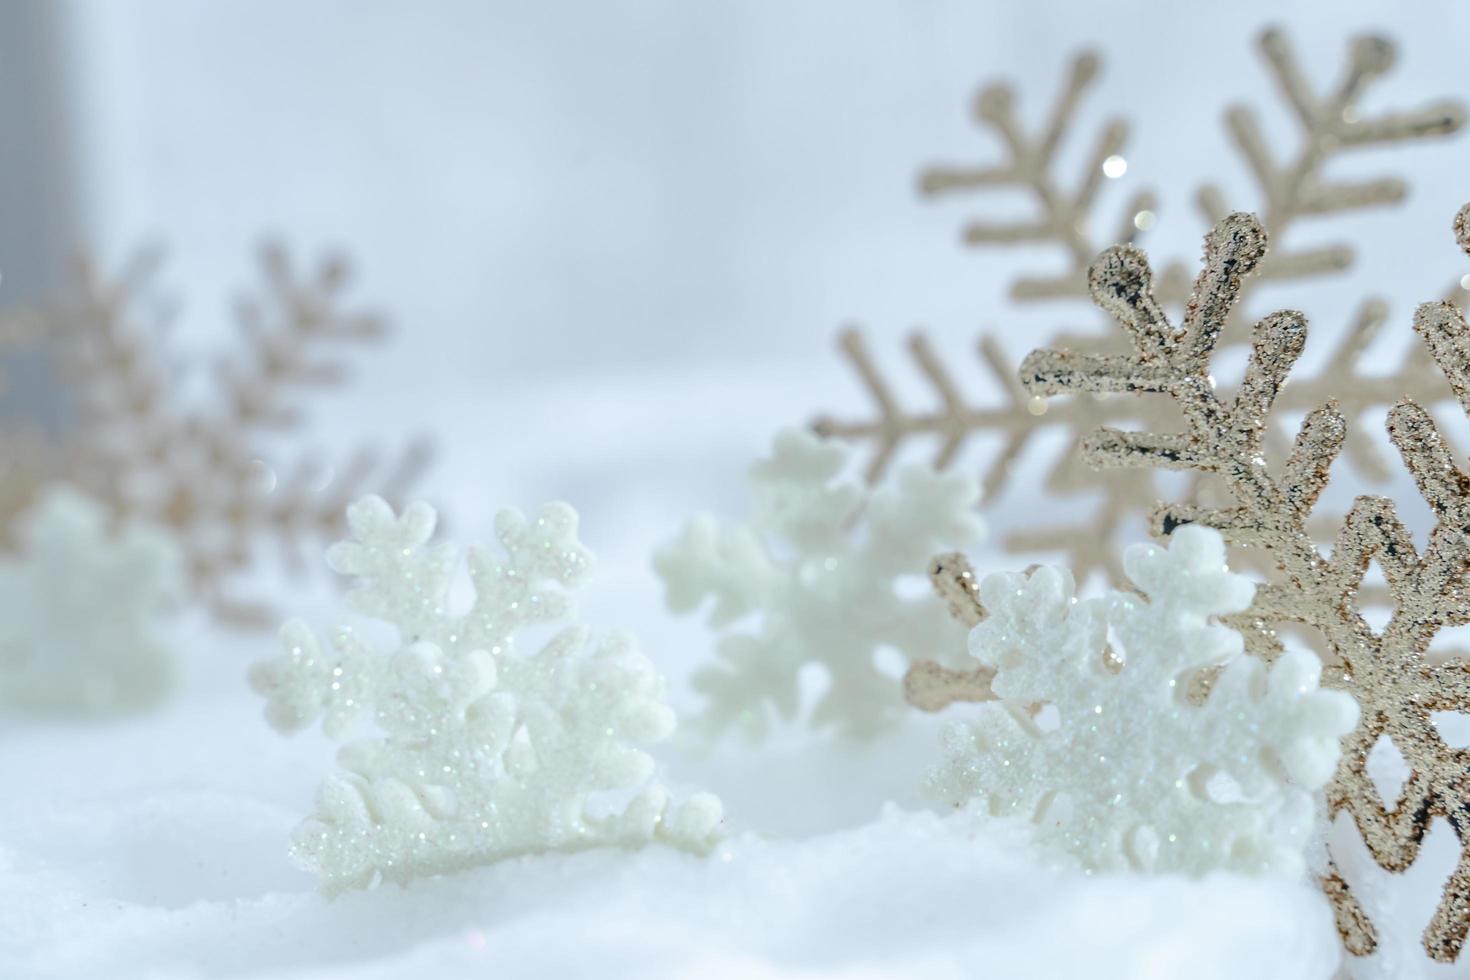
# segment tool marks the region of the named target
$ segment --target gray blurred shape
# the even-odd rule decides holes
[[[60,285],[77,221],[67,85],[64,6],[42,0],[5,0],[0,3],[0,132],[4,133],[0,164],[0,312],[35,307],[53,296]],[[59,407],[43,352],[28,351],[0,356],[5,383],[0,395],[0,419],[21,416],[49,427],[57,422]]]

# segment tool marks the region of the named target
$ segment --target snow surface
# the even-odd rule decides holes
[[[328,899],[285,856],[286,835],[305,810],[325,743],[295,745],[268,732],[252,701],[198,675],[171,709],[153,718],[115,726],[12,726],[0,747],[5,772],[25,772],[26,791],[0,807],[0,976],[8,978],[322,978],[624,976],[792,977],[833,976],[1328,977],[1338,952],[1327,906],[1312,888],[1223,876],[1193,883],[1177,877],[1135,878],[1037,869],[1011,828],[893,806],[848,814],[856,826],[797,837],[762,832],[753,827],[759,806],[734,813],[731,838],[706,860],[660,847],[523,858],[472,872]],[[764,790],[772,797],[816,796],[830,767],[838,784],[856,779],[859,768],[830,764],[845,751],[817,742],[770,767]],[[923,731],[907,748],[931,744]]]

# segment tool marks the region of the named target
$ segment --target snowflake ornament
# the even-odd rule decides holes
[[[1372,174],[1346,179],[1337,170],[1368,145],[1380,151],[1418,146],[1455,134],[1465,126],[1466,106],[1450,99],[1383,112],[1373,106],[1398,56],[1389,38],[1371,34],[1351,38],[1336,81],[1312,78],[1284,30],[1269,26],[1255,40],[1288,121],[1288,127],[1262,126],[1267,106],[1235,105],[1224,114],[1225,130],[1260,204],[1262,224],[1277,246],[1261,265],[1262,275],[1239,282],[1238,302],[1221,327],[1220,346],[1240,346],[1251,338],[1255,289],[1339,274],[1356,260],[1349,240],[1322,241],[1322,222],[1401,203],[1409,185],[1397,175]],[[965,245],[986,248],[1019,247],[1028,256],[1054,249],[1062,261],[1050,269],[1026,269],[1011,280],[1010,299],[1025,304],[1089,299],[1089,266],[1103,244],[1135,242],[1156,223],[1160,204],[1146,188],[1133,194],[1109,235],[1095,236],[1108,195],[1097,194],[1101,185],[1140,171],[1128,166],[1128,120],[1115,117],[1098,128],[1085,158],[1059,151],[1080,137],[1078,108],[1101,79],[1102,61],[1095,51],[1074,56],[1047,115],[1028,126],[1018,93],[1007,84],[988,84],[977,94],[972,115],[979,127],[998,137],[1004,159],[926,167],[918,179],[922,195],[934,199],[1021,192],[1035,211],[1017,222],[984,215],[964,225]],[[1100,424],[1173,432],[1180,427],[1179,412],[1164,398],[1098,399],[1069,387],[1070,399],[1042,400],[1030,382],[1018,383],[1015,359],[991,336],[979,338],[984,367],[1000,381],[968,392],[947,358],[922,331],[910,335],[907,351],[930,398],[908,405],[896,371],[856,330],[847,330],[837,344],[875,410],[862,416],[822,416],[812,423],[817,432],[851,439],[869,448],[869,479],[878,479],[896,453],[922,440],[937,447],[936,466],[969,465],[972,446],[986,436],[1000,449],[981,463],[986,500],[1005,491],[1022,468],[1014,465],[1050,429],[1075,447]],[[1080,580],[1101,569],[1115,585],[1123,580],[1118,540],[1133,529],[1138,513],[1174,491],[1142,468],[1090,472],[1077,451],[1055,457],[1043,488],[1054,507],[1036,508],[1044,520],[1009,529],[996,543],[1011,554],[1066,553],[1066,563]],[[1298,370],[1275,402],[1281,414],[1262,429],[1268,451],[1288,454],[1295,419],[1332,399],[1349,421],[1378,418],[1406,394],[1427,407],[1451,397],[1436,364],[1417,350],[1389,367],[1375,338],[1389,321],[1385,302],[1365,296],[1310,375]],[[1395,474],[1373,433],[1377,425],[1353,427],[1343,451],[1366,483],[1383,484]],[[1155,269],[1153,295],[1165,309],[1183,308],[1190,296],[1189,263],[1173,261]],[[1211,179],[1197,186],[1195,207],[1211,225],[1228,215],[1227,193]],[[1110,334],[1056,335],[1049,346],[1094,351],[1117,346]],[[1195,478],[1188,495],[1202,501],[1218,495],[1215,480]],[[1462,308],[1470,296],[1456,273],[1444,297]],[[1073,503],[1080,493],[1099,500],[1090,514]],[[1086,159],[1080,179],[1065,170]]]
[[[394,500],[417,478],[431,454],[426,443],[414,443],[390,463],[367,446],[336,462],[314,452],[283,462],[284,437],[302,428],[305,396],[343,383],[348,367],[337,353],[381,337],[387,330],[379,316],[352,307],[350,268],[342,258],[328,257],[311,269],[299,270],[280,246],[267,246],[261,253],[262,284],[235,304],[243,343],[217,360],[203,399],[195,399],[168,340],[174,305],[161,296],[155,281],[161,257],[156,250],[142,250],[114,276],[84,258],[65,296],[41,320],[49,356],[66,424],[60,432],[35,433],[36,418],[16,432],[0,425],[0,548],[9,548],[11,519],[30,506],[34,492],[55,481],[79,487],[98,501],[115,522],[140,521],[170,536],[184,566],[185,599],[201,606],[221,625],[263,629],[279,621],[265,604],[241,590],[269,553],[289,574],[304,570],[304,542],[337,536],[346,504],[370,488]],[[0,320],[0,344],[15,331]]]
[[[929,791],[958,806],[978,797],[992,814],[1021,816],[1035,821],[1039,842],[1076,857],[1088,870],[1141,870],[1199,875],[1218,869],[1300,875],[1316,824],[1314,794],[1332,778],[1340,755],[1339,740],[1358,723],[1357,703],[1347,693],[1319,689],[1321,661],[1307,650],[1286,651],[1270,666],[1244,655],[1240,633],[1211,619],[1247,609],[1256,590],[1249,580],[1227,570],[1222,537],[1212,529],[1190,526],[1177,529],[1168,546],[1136,545],[1125,551],[1124,569],[1143,594],[1113,592],[1105,598],[1078,601],[1068,571],[1044,566],[1028,576],[998,573],[984,578],[979,593],[989,616],[970,633],[971,654],[996,670],[991,688],[1001,701],[983,706],[976,722],[952,726],[947,735],[947,760],[930,776]],[[1202,697],[1186,694],[1218,668]]]
[[[113,533],[103,505],[66,486],[49,487],[18,523],[18,551],[0,559],[0,703],[25,711],[94,714],[143,709],[162,699],[174,678],[170,653],[154,633],[158,618],[182,592],[181,556],[165,534],[138,525]]]
[[[653,780],[652,757],[635,746],[664,740],[676,725],[664,699],[664,682],[628,635],[615,634],[592,646],[585,627],[568,626],[532,655],[517,653],[513,636],[523,628],[573,617],[570,589],[583,582],[593,558],[577,539],[577,514],[566,504],[548,504],[530,521],[514,509],[499,512],[495,525],[504,556],[472,547],[466,559],[476,596],[467,612],[451,612],[447,597],[459,559],[450,546],[425,547],[437,523],[434,509],[419,502],[397,516],[383,499],[369,496],[347,509],[352,538],[327,551],[331,567],[358,580],[348,602],[358,613],[396,626],[400,642],[385,652],[343,625],[324,646],[305,623],[294,619],[282,628],[283,654],[254,668],[250,682],[267,699],[266,718],[285,733],[321,720],[325,733],[340,740],[364,717],[371,717],[382,735],[346,743],[338,755],[343,771],[326,778],[315,811],[294,833],[293,854],[303,866],[318,873],[328,893],[482,865],[524,853],[662,841],[697,853],[709,850],[718,835],[722,812],[718,798],[702,793],[675,807],[668,789]]]
[[[721,663],[696,672],[693,683],[709,702],[703,722],[712,735],[737,727],[752,739],[765,736],[774,718],[792,720],[800,710],[799,672],[807,664],[822,665],[830,684],[811,714],[809,723],[855,737],[873,737],[903,713],[901,685],[874,662],[879,648],[895,649],[913,663],[963,650],[964,628],[945,615],[943,601],[928,592],[916,597],[900,595],[894,587],[902,577],[924,573],[930,554],[977,542],[983,527],[973,509],[980,493],[972,477],[914,465],[874,491],[840,478],[850,462],[850,447],[793,428],[778,435],[771,457],[753,465],[750,475],[755,510],[749,524],[722,524],[707,516],[698,517],[654,557],[672,609],[684,613],[712,598],[708,624],[722,633],[717,649]],[[751,625],[735,624],[753,613],[759,618]]]

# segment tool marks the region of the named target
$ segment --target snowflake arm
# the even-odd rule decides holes
[[[734,634],[721,638],[716,647],[719,662],[696,669],[691,678],[692,687],[706,698],[706,709],[702,721],[706,732],[713,736],[735,728],[757,742],[768,735],[775,721],[792,721],[800,710],[800,693],[797,676],[789,664],[803,656],[799,650],[746,634]]]
[[[484,549],[470,549],[468,563],[478,599],[465,624],[468,634],[492,645],[495,638],[524,626],[567,618],[575,613],[574,603],[562,589],[578,587],[590,572],[592,555],[577,539],[577,513],[567,504],[555,503],[544,505],[532,522],[514,508],[501,511],[496,518],[496,533],[505,554],[503,562]]]
[[[977,541],[982,527],[973,509],[980,493],[972,478],[962,473],[938,474],[923,466],[904,469],[890,484],[869,491],[841,477],[850,462],[850,448],[799,429],[779,434],[770,458],[751,467],[753,515],[747,524],[721,525],[709,518],[698,518],[653,558],[672,609],[686,612],[713,596],[709,625],[719,631],[718,661],[695,672],[692,683],[707,699],[704,727],[713,735],[736,727],[752,738],[762,738],[776,719],[790,720],[801,714],[799,674],[809,662],[822,666],[829,686],[808,717],[809,724],[859,738],[875,736],[902,711],[901,686],[876,666],[874,658],[880,646],[896,650],[909,660],[948,659],[963,649],[963,628],[942,615],[943,604],[936,596],[901,596],[894,586],[906,575],[922,575],[931,553]]]
[[[357,579],[347,599],[350,607],[362,615],[396,623],[412,637],[428,632],[443,614],[443,605],[458,557],[449,547],[423,548],[435,531],[436,513],[425,503],[410,504],[400,516],[395,516],[389,504],[380,497],[367,496],[347,508],[347,521],[353,539],[332,545],[327,552],[327,562],[334,571]]]
[[[925,169],[920,180],[921,192],[928,196],[986,188],[1009,187],[1026,190],[1037,201],[1038,213],[1034,220],[1006,223],[973,221],[965,228],[964,241],[971,246],[1045,243],[1057,246],[1067,255],[1067,266],[1057,275],[1018,277],[1010,293],[1017,300],[1052,299],[1080,294],[1084,289],[1086,263],[1095,251],[1085,230],[1105,175],[1121,175],[1105,169],[1111,161],[1121,160],[1129,126],[1121,119],[1109,120],[1100,131],[1075,190],[1065,189],[1054,171],[1059,149],[1071,127],[1083,96],[1100,75],[1101,61],[1095,52],[1084,52],[1075,56],[1049,119],[1034,137],[1025,133],[1015,110],[1016,96],[1009,86],[998,84],[985,87],[975,99],[974,117],[981,126],[996,131],[1010,158],[1000,166],[968,167],[940,166]],[[1126,240],[1147,224],[1134,218],[1140,213],[1149,214],[1156,205],[1152,194],[1142,190],[1127,203],[1118,233]]]
[[[1067,572],[1045,567],[1028,576],[989,575],[981,585],[981,599],[991,615],[971,632],[971,653],[996,671],[992,687],[1000,702],[983,706],[975,723],[954,726],[946,736],[946,762],[930,776],[929,792],[958,805],[978,797],[991,813],[1033,819],[1039,840],[1096,870],[1133,869],[1201,874],[1214,870],[1302,872],[1302,850],[1313,828],[1310,795],[1332,777],[1339,753],[1338,739],[1357,725],[1357,704],[1345,693],[1319,690],[1320,661],[1306,650],[1289,653],[1270,667],[1242,655],[1241,636],[1214,620],[1249,607],[1253,584],[1225,568],[1223,543],[1216,531],[1191,526],[1175,532],[1169,548],[1143,544],[1127,550],[1124,566],[1146,595],[1116,592],[1104,599],[1077,601]],[[1200,669],[1223,664],[1203,700],[1194,704],[1185,694]],[[1222,778],[1235,788],[1221,794]]]
[[[382,676],[385,666],[381,658],[361,642],[350,627],[339,627],[333,632],[330,644],[324,649],[313,630],[303,620],[292,619],[283,626],[278,637],[283,654],[252,666],[249,676],[251,687],[266,698],[266,718],[273,728],[285,734],[297,731],[321,719],[325,733],[334,738],[342,737],[361,714],[371,706],[373,697],[385,686]]]
[[[848,451],[842,444],[815,438],[802,430],[790,429],[777,434],[770,458],[759,460],[751,466],[750,477],[755,514],[753,523],[786,540],[799,549],[810,551],[833,547],[842,540],[846,528],[862,504],[863,491],[853,484],[839,480],[848,462]]]
[[[957,541],[974,541],[982,534],[982,526],[975,512],[978,496],[973,478],[962,473],[937,471],[923,466],[911,466],[900,470],[895,480],[870,492],[866,511],[869,539],[863,552],[865,560],[893,575],[912,574],[925,567],[930,556]]]
[[[654,560],[655,569],[666,585],[668,606],[677,613],[692,612],[708,597],[713,599],[708,618],[711,627],[722,627],[760,607],[781,576],[759,536],[749,527],[724,525],[707,515],[699,515],[689,522],[677,540],[656,553]]]
[[[497,533],[505,553],[503,561],[484,549],[470,549],[467,560],[478,600],[466,616],[450,616],[446,610],[447,594],[458,555],[449,547],[425,547],[434,530],[437,515],[427,504],[411,504],[400,517],[381,498],[368,496],[348,508],[348,524],[354,539],[331,546],[327,558],[332,569],[358,579],[347,600],[357,613],[395,623],[405,644],[429,638],[447,648],[480,648],[496,654],[511,632],[525,625],[565,618],[575,612],[569,596],[555,588],[577,585],[590,567],[591,556],[576,539],[576,513],[564,504],[547,504],[533,522],[511,509],[497,516]],[[326,651],[306,624],[294,619],[281,632],[283,655],[255,666],[251,674],[252,687],[267,697],[267,718],[279,731],[291,732],[322,717],[326,733],[339,738],[390,682],[381,658],[364,646],[350,627],[338,627]]]

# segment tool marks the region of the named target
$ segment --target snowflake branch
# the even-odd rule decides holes
[[[970,405],[924,335],[915,333],[907,341],[911,356],[936,395],[940,408],[932,411],[909,411],[904,409],[872,357],[860,332],[848,329],[839,338],[840,351],[850,361],[878,411],[875,419],[848,422],[824,415],[812,421],[812,430],[821,437],[872,442],[876,448],[865,474],[869,483],[876,483],[887,472],[898,449],[912,439],[934,436],[941,443],[932,463],[938,469],[948,468],[969,439],[984,434],[1000,432],[1003,444],[986,470],[982,486],[983,500],[990,500],[1004,489],[1010,475],[1010,465],[1042,429],[1061,426],[1075,427],[1083,421],[1110,417],[1110,410],[1089,399],[1078,399],[1063,405],[1049,406],[1020,385],[996,339],[983,336],[978,347],[984,364],[1005,392],[1008,400],[1002,407],[983,408]]]
[[[1300,219],[1399,202],[1406,193],[1406,185],[1396,177],[1329,183],[1321,175],[1329,161],[1344,150],[1369,145],[1410,142],[1454,133],[1464,124],[1464,109],[1459,103],[1444,101],[1419,109],[1392,112],[1370,119],[1360,118],[1360,105],[1371,83],[1391,69],[1396,53],[1390,40],[1368,34],[1352,40],[1341,81],[1324,95],[1314,93],[1302,73],[1284,32],[1272,28],[1261,35],[1258,45],[1300,129],[1300,148],[1290,161],[1277,166],[1266,148],[1253,110],[1236,106],[1227,115],[1227,127],[1259,188],[1263,228],[1279,246],[1288,228]],[[1352,260],[1352,248],[1338,244],[1302,252],[1281,252],[1261,265],[1261,279],[1293,279],[1345,268]],[[1211,187],[1207,192],[1219,198],[1219,192]]]
[[[245,354],[215,368],[223,403],[214,411],[183,404],[175,394],[177,367],[159,353],[159,339],[170,318],[168,312],[139,309],[161,262],[157,251],[141,251],[110,281],[87,259],[79,261],[75,293],[58,335],[66,376],[79,390],[82,408],[75,459],[58,474],[102,497],[119,517],[134,516],[166,526],[181,544],[195,596],[225,623],[261,627],[273,619],[264,607],[230,595],[231,577],[248,566],[267,541],[275,542],[288,571],[302,568],[302,538],[339,533],[345,505],[371,483],[394,499],[418,476],[430,456],[426,442],[415,442],[385,467],[378,453],[360,449],[335,470],[316,457],[304,458],[280,478],[265,464],[257,442],[299,422],[300,413],[292,398],[298,391],[335,384],[345,375],[340,361],[315,357],[317,347],[375,338],[383,332],[378,317],[342,309],[342,294],[350,279],[341,260],[324,261],[313,276],[298,281],[281,249],[272,246],[262,252],[263,291],[239,304],[239,324],[246,341]]]
[[[1027,138],[1015,114],[1015,95],[1007,85],[988,86],[977,96],[974,112],[977,123],[996,132],[1009,155],[1006,164],[992,167],[931,166],[920,175],[920,191],[927,196],[984,188],[1014,187],[1026,190],[1036,199],[1039,215],[1032,221],[1010,223],[970,222],[964,230],[964,241],[971,245],[1036,243],[1054,243],[1066,253],[1068,266],[1060,275],[1019,277],[1012,286],[1013,299],[1032,300],[1082,295],[1086,267],[1096,248],[1083,231],[1105,174],[1104,163],[1123,152],[1128,130],[1123,120],[1110,120],[1101,130],[1073,192],[1064,191],[1052,171],[1056,154],[1083,96],[1097,77],[1101,65],[1095,53],[1087,52],[1076,57],[1045,125],[1035,139]],[[1124,232],[1130,237],[1136,229],[1136,215],[1150,212],[1156,204],[1147,191],[1135,195],[1125,208]]]
[[[930,659],[912,664],[904,676],[904,697],[908,703],[926,712],[937,712],[955,703],[989,701],[995,697],[990,685],[996,671],[985,665],[969,670],[954,670]],[[979,597],[978,581],[968,560],[961,553],[950,553],[933,558],[928,573],[936,593],[947,605],[952,616],[969,629],[986,619],[986,611]]]

